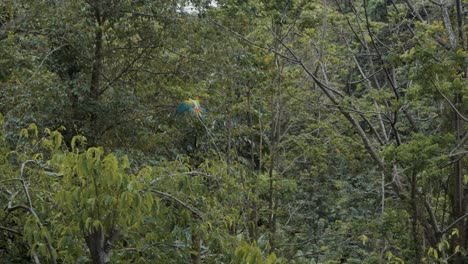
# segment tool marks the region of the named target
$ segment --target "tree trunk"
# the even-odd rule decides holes
[[[418,206],[417,189],[416,191],[417,185],[417,181],[415,173],[413,171],[411,178],[411,202],[410,200],[412,211],[412,218],[411,216],[412,229],[415,251],[414,250],[415,255],[415,259],[414,263],[417,264],[421,263],[422,251],[421,247],[421,243],[419,227],[419,215]]]
[[[248,224],[248,228],[251,242],[257,241],[258,237],[258,231],[257,227],[258,223],[257,204],[255,199],[247,198],[249,202],[249,209],[251,210],[248,215],[249,217]],[[250,152],[250,162],[251,170],[249,173],[250,175],[251,191],[254,196],[257,196],[257,176],[255,170],[256,165],[255,158],[255,144],[254,146],[255,139],[253,135],[251,135]],[[248,95],[248,125],[249,129],[253,129],[252,105],[252,88],[249,88]]]
[[[192,264],[199,264],[200,262],[201,244],[201,240],[197,230],[192,230],[192,249],[190,255]]]
[[[94,264],[101,264],[110,263],[110,253],[113,242],[118,234],[117,230],[113,230],[107,237],[105,231],[100,228],[90,233],[85,235],[85,240],[88,247],[90,251],[92,259]]]
[[[453,168],[452,183],[453,187],[452,202],[452,215],[454,221],[465,215],[466,209],[465,211],[464,180],[463,156],[457,155],[452,158],[453,162]],[[454,0],[454,1],[456,11],[457,35],[450,21],[449,13],[447,5],[441,6],[445,27],[448,35],[452,50],[454,51],[459,48],[464,49],[466,48],[466,44],[465,35],[463,30],[464,24],[463,6],[461,0]],[[453,132],[456,137],[457,142],[460,142],[464,136],[464,122],[460,114],[464,115],[463,100],[463,95],[456,91],[454,98],[454,104],[455,108],[453,120]],[[467,232],[466,227],[466,221],[463,220],[458,222],[455,226],[458,231],[459,235],[453,238],[453,249],[457,245],[464,249],[467,249],[466,238]],[[456,253],[454,263],[465,263],[463,256],[460,253]],[[465,74],[465,79],[468,78],[468,68],[463,69],[460,74]]]
[[[455,220],[461,217],[465,214],[464,187],[463,158],[458,156],[453,156],[453,188],[452,211],[452,215],[454,220]],[[459,232],[459,236],[454,238],[454,244],[453,248],[458,245],[462,248],[466,248],[466,240],[465,231],[466,225],[464,219],[463,221],[459,221],[455,227]],[[454,112],[454,130],[457,140],[462,140],[463,136],[463,121],[458,114],[459,113]],[[455,98],[455,105],[460,113],[463,113],[462,104],[462,96],[458,93],[456,93]],[[455,263],[464,263],[463,257],[458,253]]]
[[[102,72],[102,53],[103,37],[102,26],[105,20],[104,16],[98,6],[95,6],[95,18],[97,25],[95,34],[94,53],[94,59],[92,67],[90,89],[89,103],[93,106],[90,115],[90,122],[89,126],[90,134],[86,136],[88,136],[88,142],[90,146],[95,146],[97,143],[97,138],[99,133],[98,126],[98,116],[97,112],[96,107],[98,103],[100,95],[100,80]]]

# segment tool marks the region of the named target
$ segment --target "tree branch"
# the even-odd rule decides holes
[[[46,60],[51,54],[58,50],[67,45],[68,44],[64,44],[54,49],[48,53],[46,55],[41,62],[34,72],[31,76],[31,77],[26,80],[25,85],[29,83],[35,76]]]
[[[33,160],[26,160],[26,161],[22,163],[20,171],[20,181],[21,179],[23,189],[27,198],[28,204],[31,211],[31,213],[32,213],[37,217],[33,210],[32,202],[28,189],[24,180],[24,172],[25,166],[29,163],[33,163],[37,164],[37,162]]]
[[[464,116],[463,115],[457,108],[442,92],[438,87],[438,86],[431,78],[431,81],[435,87],[437,91],[451,107],[456,113],[460,118],[466,122],[468,122],[468,118]]]
[[[452,49],[455,49],[457,46],[457,38],[452,26],[449,13],[448,8],[446,5],[442,5],[440,6],[444,23],[445,27],[447,31],[449,42]]]
[[[8,179],[0,181],[0,183],[2,183],[12,181],[17,181],[21,182],[22,180],[19,178],[10,178],[12,179]]]
[[[299,65],[309,77],[313,80],[329,99],[355,128],[362,140],[367,151],[372,158],[382,170],[385,170],[385,163],[379,156],[374,148],[365,132],[360,126],[356,119],[340,105],[338,100],[335,95],[336,94],[343,97],[342,93],[335,89],[331,87],[318,78],[290,48],[280,39],[280,43],[292,56],[292,58],[281,53],[274,49],[269,47],[265,47],[250,40],[245,37],[237,32],[221,24],[212,18],[208,17],[209,20],[219,27],[233,34],[237,37],[241,39],[250,45],[261,49],[267,51],[271,52],[288,61]]]
[[[20,232],[6,227],[0,226],[0,230],[2,230],[15,234],[19,236],[23,236],[24,235]]]
[[[454,154],[454,152],[462,146],[468,139],[468,133],[465,134],[465,135],[455,147],[450,151],[449,156]]]
[[[167,193],[151,189],[150,191],[164,197],[169,198],[175,201],[190,211],[200,219],[204,220],[204,218],[201,213],[196,210],[190,206],[179,199]]]
[[[125,66],[125,68],[120,71],[115,77],[110,80],[107,81],[99,91],[99,96],[100,96],[110,87],[119,79],[126,73],[130,71],[130,69],[138,60],[142,58],[142,57],[149,48],[145,47],[142,52],[135,57],[130,63]]]
[[[300,65],[303,69],[317,84],[329,99],[355,128],[364,144],[364,146],[372,158],[382,170],[385,170],[385,165],[384,161],[380,158],[371,143],[365,132],[354,117],[340,105],[336,98],[313,73],[301,62]]]
[[[26,207],[29,211],[35,218],[40,227],[43,228],[43,225],[40,219],[33,209],[32,201],[29,193],[28,188],[24,179],[24,172],[25,166],[29,163],[33,163],[37,165],[39,165],[40,164],[36,161],[32,160],[26,160],[26,161],[22,163],[20,170],[20,180],[21,178],[22,187],[25,193],[29,206],[30,207]],[[48,238],[44,236],[43,238],[46,242],[49,253],[51,260],[50,258],[51,263],[55,264],[56,260],[54,252],[55,251],[51,243]],[[24,209],[25,206],[18,205],[17,207],[20,207]]]
[[[447,233],[450,229],[461,221],[465,219],[467,216],[468,218],[468,213],[466,213],[466,214],[462,216],[457,219],[444,229],[441,231],[443,235],[444,234]],[[464,231],[459,231],[462,232]]]
[[[223,25],[217,21],[212,18],[208,16],[208,19],[211,21],[217,26],[233,34],[237,37],[245,42],[250,45],[256,47],[265,51],[272,52],[282,58],[290,62],[294,63],[298,63],[299,62],[295,59],[281,53],[271,47],[266,47],[256,43],[248,39],[244,36],[237,32]]]
[[[443,233],[440,229],[439,225],[438,225],[434,210],[427,199],[424,199],[424,204],[429,215],[430,216],[431,224],[434,230],[437,237],[435,238],[438,240],[440,240],[441,236]]]

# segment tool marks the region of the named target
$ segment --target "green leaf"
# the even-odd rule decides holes
[[[364,246],[368,240],[368,237],[367,236],[363,234],[364,235],[359,236],[359,238],[361,241]]]

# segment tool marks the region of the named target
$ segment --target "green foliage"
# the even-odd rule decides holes
[[[245,241],[241,241],[234,253],[234,257],[231,263],[242,264],[268,264],[277,263],[277,259],[274,253],[271,254],[264,259],[263,259],[261,251],[259,247],[257,247],[255,243],[251,244],[246,243]]]
[[[117,228],[122,237],[138,228],[143,224],[143,217],[151,211],[153,202],[151,194],[141,194],[142,184],[135,175],[129,174],[124,170],[129,168],[128,159],[124,158],[120,161],[112,154],[104,155],[103,148],[90,148],[82,153],[78,150],[54,155],[49,163],[63,178],[60,183],[61,187],[54,197],[60,213],[53,217],[56,222],[57,233],[61,234],[57,249],[62,250],[65,255],[74,254],[79,255],[84,253],[73,243],[81,238],[75,234],[88,234],[100,229],[104,230],[107,235]],[[70,223],[62,226],[57,223]]]
[[[461,27],[466,2],[458,12],[455,5],[440,6],[424,1],[274,1],[258,0],[178,1],[85,1],[5,0],[0,3],[0,176],[0,258],[13,263],[35,262],[66,263],[203,263],[406,263],[459,262],[468,249],[467,221],[456,220],[465,215],[466,164],[467,68],[466,34]],[[194,12],[188,11],[188,4],[194,4]]]

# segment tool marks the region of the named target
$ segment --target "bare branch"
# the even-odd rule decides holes
[[[175,201],[190,211],[200,219],[204,220],[204,218],[201,213],[196,210],[190,206],[179,199],[167,193],[151,189],[150,191],[154,193],[158,194],[164,197],[169,198]]]
[[[376,71],[375,72],[370,74],[369,76],[365,76],[365,74],[364,73],[360,74],[364,77],[363,78],[357,81],[349,82],[347,83],[352,84],[357,84],[365,81],[370,82],[370,78],[374,77],[374,76],[383,71],[383,69],[380,69]]]
[[[101,95],[118,80],[125,74],[130,71],[130,68],[139,60],[140,60],[149,48],[145,47],[142,52],[139,53],[129,64],[125,66],[125,68],[120,71],[113,79],[107,81],[105,85],[102,87],[98,93]]]
[[[20,177],[22,184],[23,189],[27,198],[30,210],[32,211],[31,213],[35,212],[33,210],[32,201],[27,187],[24,180],[24,172],[25,166],[29,163],[33,163],[37,164],[37,162],[33,160],[26,160],[26,161],[22,163],[20,171]],[[35,213],[34,214],[35,216]]]
[[[439,7],[443,6],[447,4],[446,2],[442,2],[440,1],[438,2],[434,0],[430,0],[430,2],[431,2],[435,5],[439,6]]]
[[[133,70],[129,70],[128,72],[143,72],[148,73],[154,75],[173,75],[188,74],[188,73],[181,71],[153,71],[149,69],[137,69]]]
[[[20,232],[6,227],[0,226],[0,230],[2,230],[15,234],[19,236],[23,236],[24,235]]]
[[[33,255],[34,263],[36,264],[40,264],[40,261],[38,256],[37,255],[37,254],[33,249],[31,254]]]
[[[385,170],[385,165],[384,161],[380,158],[365,132],[354,117],[347,111],[341,106],[336,98],[326,87],[326,85],[321,82],[301,61],[300,65],[303,69],[318,85],[325,94],[330,100],[354,127],[357,131],[363,142],[365,147],[369,154],[372,158],[382,170]]]
[[[22,209],[26,211],[30,212],[30,208],[29,207],[25,205],[19,204],[20,205],[11,206],[13,207],[8,207],[7,212],[12,212],[19,209]]]
[[[366,6],[367,6],[367,2],[368,1],[364,0],[364,10],[365,14],[366,26],[368,33],[372,41],[371,42],[375,50],[379,56],[378,57],[382,64],[382,65],[386,65],[382,58],[383,57],[377,46],[375,42],[378,41],[380,42],[376,36],[374,34],[371,28],[368,13]],[[389,82],[395,96],[396,100],[399,100],[399,96],[396,85],[393,79],[390,74],[386,68],[386,67],[381,68],[383,69],[388,81]]]
[[[465,219],[467,216],[468,218],[468,213],[466,213],[466,214],[460,217],[453,222],[440,232],[442,232],[442,234],[443,234],[447,233],[450,229],[461,221]]]
[[[26,205],[17,205],[15,206],[8,206],[6,210],[6,214],[2,219],[2,221],[6,221],[5,220],[10,214],[12,212],[19,209],[22,209],[28,212],[30,212],[29,206],[28,208]]]
[[[449,163],[450,164],[457,162],[462,158],[463,158],[464,155],[468,154],[468,151],[460,151],[462,152],[452,153],[447,156],[452,157],[458,157],[457,159]]]
[[[442,13],[442,15],[445,27],[447,32],[450,45],[452,49],[455,49],[457,46],[457,38],[452,25],[448,9],[447,5],[442,5],[440,6]]]
[[[233,34],[245,42],[250,45],[269,52],[272,52],[282,58],[290,62],[294,63],[298,63],[298,61],[294,58],[288,57],[288,56],[281,53],[271,47],[266,47],[256,43],[248,39],[244,36],[228,27],[227,27],[210,17],[207,18],[214,23],[217,26]]]
[[[12,181],[17,181],[21,182],[22,180],[23,179],[15,178],[10,178],[12,179],[8,179],[0,181],[0,183],[2,183]]]
[[[466,122],[468,122],[468,118],[464,116],[452,102],[445,96],[439,88],[435,81],[431,79],[431,81],[435,87],[437,91],[451,107],[456,113],[460,118]]]
[[[39,71],[39,70],[42,66],[46,60],[51,54],[65,46],[67,45],[65,44],[54,49],[48,53],[46,55],[41,62],[34,72],[31,76],[30,79],[29,77],[25,83],[26,84],[28,84],[35,76]]]
[[[450,151],[449,156],[454,154],[454,152],[458,149],[464,144],[467,142],[468,138],[468,133],[465,134],[465,135],[455,147]]]
[[[356,119],[347,111],[341,106],[335,94],[340,95],[338,96],[343,97],[343,94],[318,78],[290,48],[279,38],[277,38],[282,46],[291,54],[292,58],[281,53],[274,49],[270,47],[265,47],[248,39],[242,35],[235,31],[221,24],[217,21],[210,17],[207,18],[219,27],[233,34],[237,37],[241,39],[250,45],[261,49],[267,51],[271,52],[288,61],[299,65],[309,77],[313,80],[329,99],[333,103],[355,128],[362,140],[367,151],[374,161],[376,161],[379,167],[384,170],[385,169],[385,165],[384,161],[380,158],[365,132],[360,126]]]
[[[405,0],[407,4],[410,9],[415,15],[416,19],[417,19],[421,22],[425,23],[429,21],[425,20],[424,20],[420,14],[414,7],[409,0]],[[450,50],[450,48],[443,40],[438,34],[434,34],[432,37],[440,46],[447,50]],[[407,29],[410,31],[413,36],[417,36],[416,35],[413,29],[408,25],[407,24]],[[399,13],[398,9],[393,0],[391,0],[393,6],[397,12],[398,13]],[[433,3],[437,3],[435,1],[431,0]],[[442,5],[445,5],[447,3],[442,3]]]
[[[424,204],[426,209],[429,214],[431,222],[431,224],[434,230],[438,240],[439,240],[441,235],[442,235],[442,231],[441,231],[439,226],[437,222],[437,217],[436,219],[435,213],[431,205],[428,200],[429,199],[424,199]]]
[[[43,225],[40,219],[36,213],[33,208],[32,201],[29,192],[28,188],[24,179],[24,172],[25,166],[29,163],[33,163],[37,165],[41,165],[36,161],[32,160],[26,160],[26,161],[22,163],[20,170],[20,177],[22,185],[22,187],[25,193],[29,206],[30,207],[28,207],[21,205],[15,206],[25,209],[27,208],[30,213],[34,216],[37,221],[37,222],[42,229]],[[44,236],[43,238],[47,245],[47,246],[51,260],[50,261],[55,264],[56,260],[54,252],[55,251],[51,243],[48,238]]]

